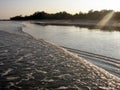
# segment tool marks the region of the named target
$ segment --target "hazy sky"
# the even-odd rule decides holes
[[[32,14],[37,11],[45,11],[49,13],[53,13],[61,11],[66,11],[70,13],[74,13],[72,14],[79,12],[79,11],[86,12],[89,10],[93,9],[94,10],[108,9],[112,9],[118,11],[120,10],[120,0],[0,0],[0,19],[6,19],[13,16],[20,15],[28,15]]]

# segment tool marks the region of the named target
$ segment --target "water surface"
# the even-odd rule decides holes
[[[102,30],[102,31],[98,29],[93,29],[83,28],[72,26],[50,26],[52,25],[44,26],[36,25],[28,23],[26,23],[26,28],[24,28],[24,31],[30,34],[36,38],[39,39],[39,38],[46,39],[44,40],[50,41],[59,45],[72,48],[77,49],[94,53],[107,56],[112,57],[119,59],[120,59],[120,32],[118,31],[106,31]]]
[[[24,28],[24,32],[26,32],[30,34],[34,37],[38,39],[42,39],[41,38],[48,41],[58,44],[58,45],[71,48],[81,50],[88,52],[89,52],[102,55],[119,59],[119,60],[115,61],[114,60],[112,61],[108,59],[106,60],[96,58],[80,55],[80,57],[82,57],[86,59],[88,61],[106,70],[112,74],[116,76],[120,77],[120,33],[119,31],[106,31],[98,29],[93,29],[83,28],[72,26],[50,26],[52,25],[44,26],[27,23],[23,23],[27,26]]]

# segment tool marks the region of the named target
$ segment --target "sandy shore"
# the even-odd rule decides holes
[[[42,40],[37,40],[30,36],[22,33],[23,32],[19,32],[20,34],[16,33],[12,33],[0,31],[0,90],[120,90],[120,79],[114,76],[102,69],[98,68],[98,67],[75,55],[60,47]]]

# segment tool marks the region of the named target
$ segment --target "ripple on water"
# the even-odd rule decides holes
[[[12,71],[14,70],[12,68],[8,68],[6,71],[1,74],[1,76],[6,76],[7,75]]]
[[[2,62],[0,62],[0,66],[4,65],[4,63]]]
[[[18,79],[20,77],[16,77],[10,76],[6,78],[8,79],[6,80],[12,81]]]

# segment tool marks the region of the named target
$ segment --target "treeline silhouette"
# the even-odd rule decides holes
[[[115,12],[112,10],[107,10],[95,11],[91,10],[86,13],[80,12],[73,15],[66,12],[65,11],[56,13],[54,14],[50,14],[43,11],[39,12],[35,12],[35,13],[29,16],[25,16],[19,15],[20,16],[11,17],[10,20],[45,20],[43,19],[51,20],[56,19],[54,20],[68,19],[72,19],[87,20],[100,20],[101,19],[106,15],[111,12],[114,12],[114,14],[112,18],[114,20],[119,20],[120,18],[120,12]]]

